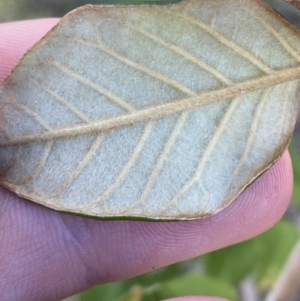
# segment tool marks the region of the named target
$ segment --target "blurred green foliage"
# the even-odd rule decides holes
[[[127,280],[119,282],[97,286],[83,293],[79,297],[79,301],[158,301],[163,299],[187,295],[220,296],[233,301],[239,301],[237,286],[246,277],[252,276],[256,283],[259,290],[263,291],[269,289],[278,275],[284,264],[289,254],[299,238],[299,233],[293,222],[283,220],[271,229],[259,236],[245,242],[210,253],[191,260],[187,262],[175,264],[165,268]]]
[[[233,301],[239,300],[237,288],[240,282],[247,277],[251,276],[256,282],[258,289],[263,291],[271,287],[289,254],[299,237],[299,233],[294,223],[287,219],[280,222],[270,230],[259,236],[248,241],[207,254],[184,263],[180,263],[137,277],[123,281],[94,287],[76,296],[76,300],[87,301],[154,301],[184,295],[217,295]],[[55,0],[0,0],[0,22],[43,17],[60,17],[74,8],[88,3],[95,4],[127,4],[158,3],[162,4],[172,2],[164,0]],[[295,183],[293,197],[293,210],[300,210],[300,128],[296,127],[296,133],[290,147],[294,171]],[[273,2],[278,4],[278,0],[266,0],[270,3]]]
[[[296,137],[298,136],[298,132],[294,134],[294,137],[291,144],[290,145],[289,149],[291,156],[293,167],[294,177],[294,181],[293,198],[292,196],[293,203],[298,210],[300,210],[300,159],[300,154],[299,147],[298,145],[300,141],[300,137]],[[297,141],[298,143],[295,142]]]
[[[273,283],[284,264],[286,259],[299,237],[298,231],[296,227],[293,223],[283,220],[270,230],[255,238],[242,243],[219,250],[203,256],[207,274],[213,277],[219,278],[232,284],[232,285],[236,285],[244,278],[248,276],[252,276],[260,286],[268,287]]]
[[[152,284],[146,285],[140,285],[146,275],[134,278],[130,281],[119,282],[95,287],[81,294],[79,298],[80,301],[139,301],[156,301],[174,297],[189,295],[219,295],[233,301],[238,301],[237,293],[231,285],[222,280],[206,275],[201,275],[194,273],[182,273],[175,277],[172,273],[172,269],[164,268],[164,274],[166,275],[166,279],[154,280]]]

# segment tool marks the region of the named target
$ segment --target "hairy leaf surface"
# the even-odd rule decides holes
[[[279,158],[289,142],[293,130],[299,102],[300,50],[300,36],[296,29],[257,0],[191,0],[167,6],[85,6],[70,13],[44,38],[29,51],[0,88],[0,183],[24,197],[54,209],[97,217],[110,218],[191,219],[214,214],[231,202],[240,192]]]

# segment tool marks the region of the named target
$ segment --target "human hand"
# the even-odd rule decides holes
[[[206,218],[192,221],[176,222],[100,221],[60,213],[29,202],[0,187],[0,276],[0,300],[31,300],[58,300],[76,293],[96,284],[120,280],[150,271],[176,262],[185,260],[244,240],[259,234],[275,224],[285,211],[291,198],[292,184],[292,169],[289,155],[287,151],[280,160],[245,191],[228,207],[216,215]],[[27,49],[37,41],[53,26],[57,23],[57,19],[40,20],[1,24],[0,29],[0,81],[1,83]],[[216,301],[222,299],[216,298],[193,297],[176,299],[178,301]]]

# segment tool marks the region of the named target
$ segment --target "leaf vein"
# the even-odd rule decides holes
[[[28,115],[34,119],[37,122],[45,129],[49,132],[52,132],[53,130],[49,124],[41,117],[35,112],[29,108],[25,105],[18,101],[18,100],[10,98],[9,101],[9,103],[13,104],[22,110]]]
[[[190,61],[196,65],[197,65],[210,73],[222,83],[227,85],[231,85],[232,81],[228,79],[228,78],[215,68],[212,66],[208,64],[199,58],[193,55],[187,51],[169,42],[164,41],[163,39],[141,28],[127,22],[123,26],[125,26],[137,32],[138,32],[152,40],[162,45],[166,48],[180,55],[184,58]]]
[[[54,195],[49,197],[50,199],[57,198],[63,194],[71,185],[81,172],[87,165],[93,157],[99,148],[101,144],[105,138],[105,135],[100,135],[95,138],[88,151],[86,155],[79,163],[74,171],[70,174],[68,179],[67,179],[62,187],[57,194]]]
[[[252,54],[245,49],[240,46],[232,41],[229,40],[221,34],[209,26],[200,21],[189,16],[184,14],[171,12],[172,11],[167,11],[166,13],[179,17],[185,20],[191,24],[197,25],[208,33],[219,42],[236,52],[238,55],[243,57],[262,71],[267,74],[271,74],[275,71],[268,66],[263,62],[258,59]]]
[[[249,14],[263,25],[278,41],[289,54],[299,63],[300,63],[300,56],[292,47],[281,34],[277,31],[267,22],[262,18],[253,12],[249,7],[242,6],[240,7],[249,13]]]
[[[172,79],[167,76],[140,64],[133,61],[125,57],[109,47],[99,43],[99,44],[92,43],[79,38],[72,38],[72,40],[97,48],[103,51],[109,55],[139,71],[141,71],[146,74],[165,83],[182,92],[188,95],[196,95],[196,93],[190,89],[183,85],[177,81]]]
[[[59,64],[53,61],[48,61],[48,63],[56,67],[62,71],[62,72],[71,77],[77,80],[90,88],[103,95],[112,101],[123,109],[127,111],[132,112],[136,111],[136,110],[132,105],[128,104],[125,100],[111,92],[111,91],[79,75],[72,70],[61,64],[62,63]]]
[[[47,87],[37,80],[33,78],[30,78],[31,82],[32,81],[39,87],[46,92],[52,96],[59,102],[69,109],[69,110],[83,121],[89,123],[90,121],[88,117],[87,117],[79,110],[68,101],[64,98],[60,96],[49,88],[50,87]]]
[[[14,185],[24,185],[30,181],[34,180],[39,174],[43,168],[46,161],[51,151],[52,145],[53,145],[53,141],[48,141],[45,146],[44,151],[42,155],[38,164],[32,174],[30,175],[25,179],[19,182],[15,182]]]
[[[244,93],[248,93],[260,89],[272,86],[288,81],[297,79],[300,75],[300,66],[279,71],[271,75],[268,75],[238,83],[228,87],[208,92],[204,92],[196,96],[177,100],[160,105],[145,108],[128,114],[95,121],[85,124],[75,125],[57,129],[55,132],[45,132],[38,135],[35,133],[14,138],[10,141],[0,141],[0,146],[14,145],[28,143],[36,141],[44,141],[58,138],[63,139],[75,136],[104,132],[124,126],[131,126],[136,123],[159,119],[185,111],[189,111],[193,109],[212,104],[217,102],[222,99],[227,99],[234,98]]]
[[[94,201],[93,201],[86,206],[86,209],[88,209],[95,205],[97,205],[106,201],[122,183],[125,179],[125,178],[137,160],[147,141],[150,136],[152,128],[153,128],[153,122],[149,122],[146,126],[143,134],[138,144],[134,150],[132,155],[127,163],[123,169],[117,177],[113,184],[111,184],[109,188],[104,192],[100,198]]]
[[[174,127],[170,136],[163,148],[162,152],[159,157],[153,170],[149,179],[141,196],[140,199],[131,205],[124,211],[122,213],[126,214],[126,213],[134,207],[135,207],[143,203],[148,197],[151,191],[151,189],[154,185],[162,168],[165,161],[166,161],[167,157],[175,143],[178,137],[183,126],[184,126],[189,114],[188,112],[183,112],[185,113],[182,113],[179,119]]]
[[[249,134],[244,151],[243,155],[237,167],[229,180],[227,188],[224,189],[225,192],[229,189],[233,182],[235,177],[238,173],[245,163],[247,159],[247,157],[253,145],[254,139],[257,133],[258,127],[261,120],[261,115],[266,104],[268,100],[268,97],[271,91],[271,87],[264,92],[262,96],[262,100],[260,101],[259,102],[256,108],[252,124],[251,125],[249,132]]]
[[[202,176],[203,171],[210,158],[213,151],[218,142],[220,137],[224,131],[228,128],[226,126],[232,117],[238,106],[241,102],[241,99],[239,97],[232,100],[221,121],[216,131],[213,135],[208,144],[203,154],[200,159],[198,167],[194,175],[183,187],[172,200],[168,203],[166,207],[164,207],[161,213],[164,213],[170,206],[174,205],[178,200],[190,190],[192,186],[198,182]],[[204,203],[208,200],[204,200],[203,205],[204,207]]]
[[[284,130],[285,122],[287,116],[286,115],[288,104],[290,99],[294,99],[291,97],[291,93],[293,93],[294,89],[293,90],[294,86],[298,85],[298,81],[293,81],[295,82],[292,82],[288,85],[285,100],[284,98],[283,110],[281,111],[285,112],[282,114],[282,119],[279,123],[279,124],[281,128],[280,132],[281,132],[280,138],[286,136],[283,134]],[[291,120],[287,121],[290,122],[290,121]]]

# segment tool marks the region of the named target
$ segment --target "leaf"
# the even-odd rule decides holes
[[[21,196],[57,210],[103,218],[193,219],[217,213],[235,198],[252,182],[278,159],[290,141],[297,113],[300,69],[300,38],[297,30],[259,1],[237,0],[198,1],[192,0],[168,6],[84,6],[65,16],[56,27],[28,52],[0,88],[0,106],[1,118],[0,167],[1,183]]]
[[[192,295],[218,296],[226,298],[233,301],[238,300],[234,287],[226,282],[212,277],[190,273],[182,276],[177,277],[171,280],[160,283],[158,282],[150,286],[133,285],[129,291],[119,298],[114,299],[118,301],[158,301],[181,296]]]
[[[260,281],[260,285],[269,288],[275,282],[283,268],[288,258],[294,247],[299,239],[299,232],[296,225],[292,222],[285,221],[281,221],[270,230],[260,235],[257,240],[258,245],[260,248],[260,255],[256,264],[256,278]],[[275,250],[271,253],[270,250]]]
[[[113,300],[117,300],[121,299],[124,295],[126,296],[137,291],[136,288],[142,288],[142,292],[148,294],[156,291],[161,289],[159,283],[169,283],[169,281],[182,275],[183,271],[179,264],[177,263],[158,270],[157,270],[125,280],[117,282],[109,283],[95,286],[80,294],[80,300],[82,301],[97,300],[97,298],[101,297],[101,301]]]
[[[160,299],[155,300],[159,300],[176,297],[189,295],[218,296],[234,301],[238,299],[234,286],[233,286],[222,280],[204,275],[198,275],[193,273],[178,277],[161,285],[161,292]]]
[[[236,286],[246,277],[252,274],[255,269],[261,262],[257,263],[261,258],[259,250],[257,247],[257,240],[253,239],[252,240],[246,241],[242,243],[209,253],[200,258],[204,261],[205,270],[208,275],[215,278],[226,281],[226,282]]]

